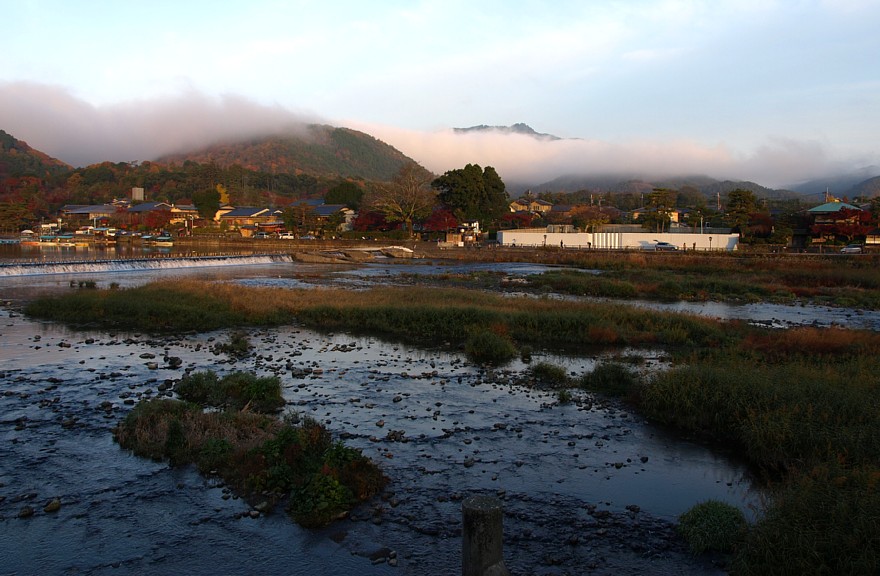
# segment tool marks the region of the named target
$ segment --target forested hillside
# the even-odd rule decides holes
[[[0,129],[0,179],[11,177],[31,177],[46,178],[69,171],[71,167],[64,163],[30,147],[27,143],[17,139],[4,131]]]
[[[362,187],[368,181],[389,181],[409,159],[396,149],[366,134],[345,128],[312,125],[303,133],[259,138],[237,143],[218,144],[197,152],[170,156],[154,162],[106,162],[75,169],[36,150],[5,132],[0,132],[0,217],[9,229],[44,218],[53,218],[65,204],[98,204],[117,198],[130,198],[132,188],[144,188],[146,200],[187,203],[200,193],[221,189],[232,205],[283,206],[297,199],[322,197],[330,188],[347,181]]]
[[[305,132],[279,136],[268,136],[239,142],[215,144],[203,150],[166,156],[156,161],[161,164],[181,164],[187,160],[203,164],[214,163],[224,168],[237,164],[247,169],[259,172],[305,174],[317,177],[332,177],[353,178],[376,181],[388,181],[410,159],[394,148],[364,133],[349,129],[322,125],[309,125]]]

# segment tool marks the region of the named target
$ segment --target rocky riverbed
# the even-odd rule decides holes
[[[400,574],[454,574],[460,572],[461,500],[476,493],[498,496],[504,504],[505,561],[513,574],[713,574],[721,571],[711,558],[691,558],[674,532],[674,518],[697,502],[712,498],[732,502],[752,514],[760,501],[746,467],[722,454],[676,438],[652,426],[623,406],[577,391],[571,403],[561,404],[555,393],[524,386],[525,365],[517,362],[497,371],[474,366],[458,354],[339,334],[321,334],[295,327],[250,331],[253,354],[239,361],[212,352],[213,345],[229,337],[226,332],[157,338],[149,335],[75,331],[30,321],[7,309],[0,324],[0,518],[5,551],[0,574],[162,574],[173,573]],[[173,395],[175,381],[186,371],[208,369],[223,373],[240,370],[280,376],[289,409],[316,417],[340,438],[380,463],[392,481],[383,495],[328,528],[311,532],[297,526],[283,513],[245,503],[214,478],[203,478],[194,470],[138,459],[113,444],[111,429],[140,398]],[[534,361],[549,360],[577,373],[590,369],[599,357],[559,358],[537,355]],[[648,352],[645,370],[662,366],[662,355]]]

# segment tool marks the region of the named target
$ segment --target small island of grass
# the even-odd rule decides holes
[[[358,451],[332,439],[330,433],[316,421],[290,413],[281,418],[271,415],[284,405],[278,379],[273,377],[259,378],[251,374],[237,372],[220,379],[211,371],[187,375],[177,385],[178,399],[141,400],[113,432],[118,445],[142,457],[168,461],[175,466],[195,464],[203,474],[218,476],[261,511],[268,512],[282,501],[287,501],[287,511],[297,523],[306,527],[320,527],[346,514],[354,506],[374,496],[383,488],[387,480],[378,467]],[[205,410],[219,407],[223,410]]]

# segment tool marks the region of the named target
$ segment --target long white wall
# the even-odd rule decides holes
[[[530,229],[532,230],[504,230],[497,233],[497,241],[504,246],[517,246],[530,247],[551,246],[569,248],[652,250],[658,241],[674,244],[681,250],[736,250],[738,242],[738,234],[705,234],[612,232],[608,233],[548,233],[542,230]]]

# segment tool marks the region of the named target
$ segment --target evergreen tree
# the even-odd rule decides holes
[[[463,221],[479,221],[486,227],[495,226],[509,209],[510,200],[503,182],[495,169],[491,167],[482,168],[475,164],[468,164],[462,169],[452,170],[437,178],[431,184],[438,192],[439,198],[444,205],[451,209],[456,217]]]

